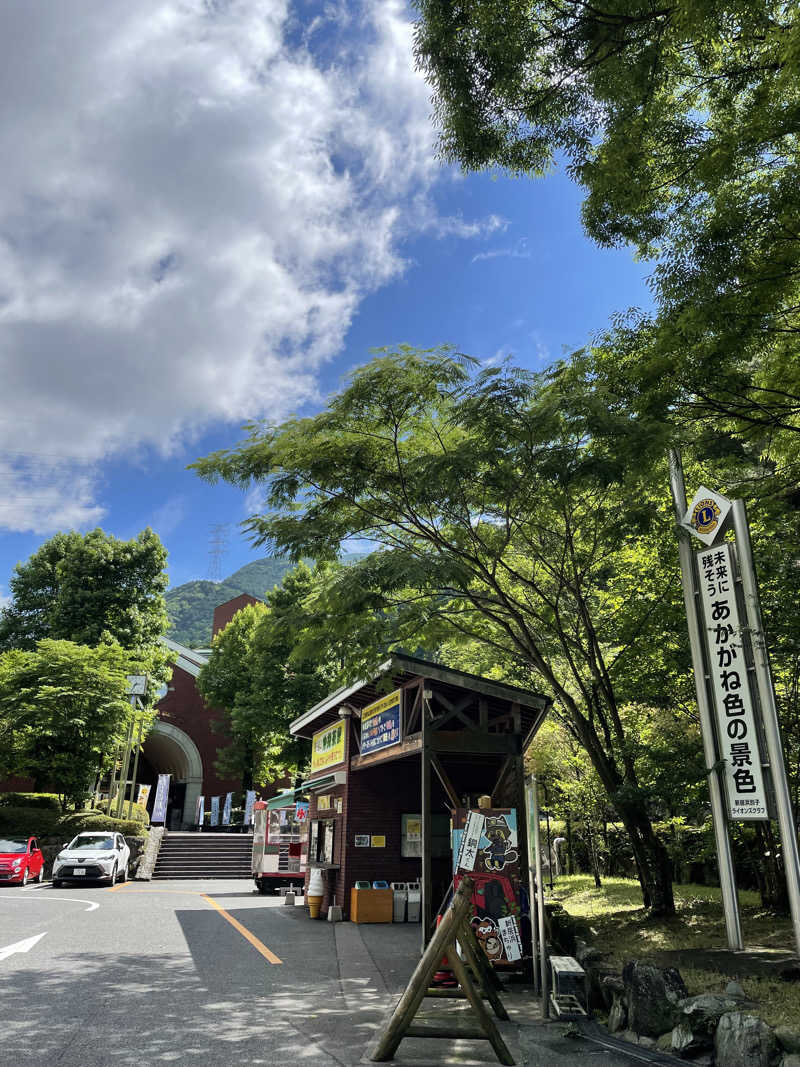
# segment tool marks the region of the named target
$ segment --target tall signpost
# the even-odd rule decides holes
[[[687,509],[683,472],[679,452],[669,451],[671,489],[678,531],[682,578],[704,752],[708,777],[723,903],[729,947],[737,952],[743,945],[728,821],[767,821],[776,806],[783,846],[783,856],[796,945],[800,954],[800,860],[764,634],[744,504],[701,487]],[[722,541],[730,515],[736,542]],[[702,541],[706,547],[693,554],[688,534]]]

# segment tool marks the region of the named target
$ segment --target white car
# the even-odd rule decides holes
[[[99,880],[107,881],[112,885],[119,879],[123,881],[127,880],[130,857],[130,849],[121,833],[113,831],[86,831],[78,834],[57,856],[54,862],[52,880],[54,887],[59,887],[66,882],[72,883]]]

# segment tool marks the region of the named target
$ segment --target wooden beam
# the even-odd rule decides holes
[[[519,755],[521,750],[521,739],[515,734],[493,734],[466,730],[464,731],[436,731],[431,734],[431,744],[434,750],[441,753],[447,753]]]
[[[479,712],[479,726],[481,730],[486,731],[488,730],[488,700],[484,697],[480,697],[478,702]]]
[[[460,799],[436,754],[434,752],[430,757],[431,764],[448,796],[452,803],[452,808],[458,808],[461,806]]]
[[[432,919],[432,828],[431,805],[431,751],[428,703],[423,695],[421,703],[421,887],[421,950],[423,954],[428,941]]]

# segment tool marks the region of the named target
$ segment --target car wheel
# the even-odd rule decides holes
[[[21,884],[24,888],[27,885],[28,881],[29,870],[26,866],[22,877]]]
[[[53,888],[61,888],[63,884],[64,883],[60,880],[53,878],[52,880],[52,884]]]
[[[43,865],[39,871],[36,877],[35,881],[39,884],[43,883],[44,876],[43,869]]]
[[[110,877],[110,885],[113,886],[117,883],[117,869],[116,864]]]

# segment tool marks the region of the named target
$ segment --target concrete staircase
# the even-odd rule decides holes
[[[194,832],[171,832],[164,835],[152,879],[231,879],[251,877],[252,834]]]

